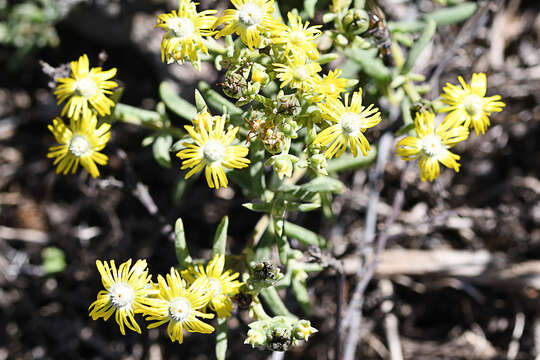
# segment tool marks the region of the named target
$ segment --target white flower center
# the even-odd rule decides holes
[[[438,136],[431,134],[433,135],[428,135],[423,138],[422,141],[422,149],[427,156],[432,157],[439,155],[445,148],[445,147],[441,140]]]
[[[126,308],[130,308],[133,303],[135,299],[135,292],[132,286],[124,282],[119,282],[121,283],[116,283],[112,285],[108,291],[109,293],[110,300],[114,306],[121,309]]]
[[[255,26],[261,23],[264,17],[264,13],[260,7],[255,4],[251,3],[246,3],[237,10],[238,21],[245,27]]]
[[[169,304],[169,315],[171,319],[178,322],[182,322],[188,319],[191,314],[192,310],[192,306],[189,300],[183,297],[179,297],[172,300]]]
[[[290,40],[294,45],[299,46],[304,44],[306,40],[306,37],[303,31],[298,30],[294,30],[296,31],[291,32],[290,36]]]
[[[339,122],[340,125],[343,132],[347,135],[355,134],[359,132],[361,128],[362,119],[360,115],[355,113],[347,112],[343,114]]]
[[[212,296],[217,296],[221,295],[222,291],[222,286],[220,280],[215,278],[208,278],[210,284],[210,288],[212,292]]]
[[[176,18],[170,19],[167,23],[167,27],[168,25],[170,31],[174,37],[177,37],[181,39],[190,37],[195,31],[195,27],[191,19],[179,17],[174,17]]]
[[[95,95],[98,91],[98,87],[95,81],[91,77],[87,76],[77,80],[74,85],[75,89],[75,92],[79,95],[86,98],[90,98]]]
[[[305,66],[298,66],[300,67],[296,67],[293,71],[293,77],[295,81],[303,81],[307,80],[309,76],[309,72],[307,70]]]
[[[463,104],[466,111],[470,116],[474,116],[478,115],[482,113],[484,108],[484,103],[483,98],[479,97],[479,96],[474,94],[470,94],[465,97],[463,101]]]
[[[225,154],[225,146],[221,142],[214,140],[210,140],[205,144],[203,145],[202,150],[203,156],[205,160],[211,163],[220,162],[224,158]]]
[[[74,155],[78,157],[80,157],[84,155],[91,150],[91,145],[87,138],[88,137],[86,137],[82,135],[73,135],[69,143],[69,151]]]

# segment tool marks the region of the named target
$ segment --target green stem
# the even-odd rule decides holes
[[[154,111],[142,109],[121,103],[117,103],[113,111],[112,118],[116,121],[143,127],[153,131],[161,131],[165,130],[173,136],[177,138],[182,138],[185,136],[185,132],[181,129],[173,126],[167,126],[163,120],[160,114]]]

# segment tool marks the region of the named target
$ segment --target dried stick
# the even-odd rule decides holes
[[[384,229],[380,233],[377,239],[376,247],[371,261],[366,267],[362,267],[358,270],[357,275],[361,279],[357,284],[354,290],[353,295],[349,307],[349,312],[344,322],[344,326],[349,326],[349,332],[345,343],[344,360],[354,360],[357,346],[359,340],[361,315],[361,311],[363,303],[363,295],[367,287],[375,272],[379,259],[380,255],[385,247],[388,237],[387,230],[395,221],[402,207],[404,199],[404,190],[406,186],[405,174],[410,165],[408,165],[406,169],[402,174],[400,188],[395,196],[390,216],[387,218]],[[386,143],[381,140],[380,153],[384,151],[389,152],[390,148],[391,142]],[[371,207],[376,207],[376,203],[369,202],[368,207],[368,212]],[[382,149],[387,143],[388,149]],[[377,167],[380,165],[378,161]]]

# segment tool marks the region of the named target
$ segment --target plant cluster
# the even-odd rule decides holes
[[[90,68],[86,54],[71,64],[71,76],[59,79],[55,94],[64,105],[61,114],[71,120],[68,127],[59,116],[49,127],[60,145],[51,148],[48,157],[53,158],[58,173],[76,172],[79,162],[94,178],[100,174],[96,165],[106,165],[108,157],[101,152],[110,138],[110,123],[117,121],[139,125],[153,132],[143,141],[143,146],[151,145],[155,159],[162,166],[171,167],[170,152],[175,152],[186,172],[178,186],[177,199],[203,171],[209,188],[220,189],[234,182],[251,201],[243,205],[249,209],[263,214],[241,254],[225,255],[227,219],[223,220],[216,234],[212,258],[205,268],[203,260],[193,260],[188,250],[181,220],[176,223],[176,252],[180,267],[153,283],[143,260],[123,263],[117,270],[113,262],[97,262],[105,287],[91,307],[90,317],[108,319],[113,313],[122,333],[125,327],[140,332],[134,314],[141,313],[154,327],[167,323],[170,340],[181,342],[183,330],[210,334],[215,329],[203,320],[217,316],[217,357],[223,360],[226,348],[226,320],[233,312],[233,302],[241,310],[248,310],[253,319],[245,343],[278,351],[286,350],[317,331],[307,322],[290,313],[279,297],[278,290],[290,287],[307,314],[311,311],[306,281],[309,272],[321,271],[321,266],[305,260],[302,252],[291,247],[289,239],[294,238],[304,244],[323,248],[328,246],[324,238],[287,220],[287,213],[297,211],[306,212],[321,208],[325,216],[332,216],[332,195],[343,191],[344,186],[335,176],[342,170],[370,167],[377,152],[375,131],[407,136],[396,142],[396,153],[405,160],[418,160],[421,180],[434,181],[440,174],[440,163],[458,172],[460,156],[448,150],[469,137],[469,128],[474,128],[477,135],[484,134],[490,124],[489,116],[506,106],[498,95],[487,97],[487,75],[474,73],[469,83],[459,76],[460,85],[446,84],[440,98],[430,100],[426,96],[429,89],[424,76],[413,71],[419,56],[432,39],[438,26],[462,21],[474,13],[476,4],[466,3],[442,8],[416,21],[386,23],[380,11],[368,8],[364,1],[334,0],[322,17],[324,24],[312,25],[316,1],[306,1],[302,12],[295,9],[287,13],[285,23],[274,0],[232,0],[230,8],[223,11],[202,10],[191,0],[180,0],[178,9],[158,16],[156,27],[164,32],[161,44],[161,58],[168,64],[190,63],[198,71],[205,61],[223,73],[220,92],[202,81],[195,92],[195,105],[177,96],[168,83],[162,83],[158,91],[162,100],[152,112],[118,102],[121,92],[113,78],[117,69]],[[181,128],[174,125],[172,114],[190,122]],[[283,274],[272,259],[272,248],[277,248]],[[336,58],[345,62],[342,68],[329,67]],[[401,116],[389,116],[390,109],[398,109]],[[439,114],[447,114],[439,124]]]

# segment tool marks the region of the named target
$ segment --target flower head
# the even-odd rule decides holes
[[[348,79],[340,78],[342,71],[341,69],[337,69],[330,72],[322,77],[318,76],[314,79],[313,91],[316,95],[311,98],[310,100],[315,103],[319,102],[327,98],[331,97],[335,98],[339,98],[341,93],[345,91],[348,83]]]
[[[197,125],[196,127],[190,126],[184,126],[195,143],[185,142],[183,144],[186,148],[177,153],[177,156],[183,160],[181,169],[191,169],[185,176],[186,179],[205,168],[205,174],[209,188],[227,187],[228,181],[223,167],[230,169],[236,168],[237,169],[247,167],[250,162],[246,157],[249,151],[246,147],[239,145],[231,145],[234,140],[239,128],[237,127],[224,132],[225,116],[214,116],[212,122],[207,121],[199,122],[205,126]]]
[[[55,118],[52,125],[47,126],[60,145],[51,147],[46,157],[55,159],[53,164],[57,166],[56,172],[66,174],[71,170],[74,174],[78,167],[79,163],[89,172],[92,177],[97,177],[99,173],[96,163],[100,165],[106,165],[108,158],[105,154],[98,152],[104,148],[109,140],[111,135],[109,131],[111,125],[104,123],[97,127],[97,119],[95,115],[88,110],[79,121],[70,119],[70,127],[66,126],[61,118]]]
[[[134,314],[139,313],[158,304],[157,300],[148,296],[159,293],[148,286],[151,282],[151,277],[148,273],[147,265],[145,260],[138,260],[131,268],[131,258],[117,268],[113,259],[108,263],[97,260],[96,265],[101,276],[103,285],[106,290],[102,290],[98,293],[97,300],[92,303],[89,308],[90,312],[89,316],[94,320],[102,317],[106,322],[115,312],[115,319],[119,326],[121,333],[125,335],[125,327],[137,332],[141,332],[140,328],[134,318]]]
[[[114,106],[114,101],[105,96],[112,93],[111,89],[117,87],[117,83],[109,80],[116,75],[116,67],[107,71],[102,71],[100,67],[93,68],[89,69],[89,63],[87,55],[83,54],[77,61],[71,61],[71,77],[55,79],[59,84],[54,92],[58,99],[58,105],[69,98],[62,110],[61,115],[66,115],[70,118],[78,119],[80,115],[85,113],[89,109],[95,110],[98,114],[102,116],[110,114],[111,107]]]
[[[275,37],[273,39],[274,44],[285,44],[285,54],[301,52],[303,53],[313,60],[319,59],[319,53],[316,45],[314,41],[317,38],[321,35],[320,25],[309,27],[309,22],[302,24],[301,17],[290,12],[288,14],[289,26],[287,27]]]
[[[211,296],[209,289],[210,284],[202,280],[196,281],[188,287],[176,269],[171,268],[170,274],[166,274],[166,280],[159,274],[158,281],[159,293],[156,300],[159,303],[150,309],[145,309],[146,320],[151,321],[157,321],[148,326],[149,329],[157,327],[168,322],[168,335],[172,341],[183,342],[183,328],[190,332],[197,332],[207,334],[212,333],[214,328],[208,324],[200,320],[200,318],[209,319],[213,318],[214,314],[207,314],[199,310],[206,306]]]
[[[214,33],[211,29],[217,18],[210,15],[218,12],[215,10],[206,10],[198,13],[194,3],[189,0],[180,0],[178,11],[159,15],[157,19],[157,23],[156,27],[160,27],[168,32],[162,37],[161,48],[162,61],[171,62],[175,60],[181,63],[188,59],[195,64],[199,59],[198,52],[208,53],[208,51],[203,42],[203,36],[210,36]]]
[[[307,63],[307,59],[305,54],[300,52],[298,53],[293,53],[292,56],[287,56],[287,64],[275,63],[273,64],[277,73],[277,77],[281,82],[280,88],[282,88],[290,84],[291,88],[301,89],[307,91],[313,85],[316,74],[322,70],[321,65],[315,62]]]
[[[352,154],[356,157],[359,149],[365,157],[370,149],[370,144],[363,134],[367,129],[375,126],[382,120],[378,109],[371,104],[366,108],[362,106],[361,91],[353,93],[351,104],[349,104],[349,94],[345,94],[345,102],[344,104],[338,99],[331,97],[327,98],[326,102],[317,104],[324,118],[334,123],[336,123],[321,131],[315,138],[313,143],[328,146],[324,154],[327,158],[337,157],[341,156],[349,144]]]
[[[435,114],[428,112],[416,113],[415,124],[416,137],[407,137],[399,141],[396,147],[397,154],[407,161],[419,158],[420,175],[422,181],[428,180],[432,181],[439,176],[440,171],[439,162],[448,167],[453,169],[458,173],[460,164],[457,162],[461,157],[447,150],[460,142],[466,140],[469,134],[468,128],[464,126],[453,126],[449,122],[444,122],[435,129],[434,124]]]
[[[234,273],[230,270],[224,271],[225,261],[225,255],[216,255],[207,265],[205,269],[202,264],[197,267],[192,267],[182,272],[182,274],[188,281],[193,282],[202,279],[210,283],[211,295],[209,304],[211,309],[217,313],[219,318],[231,316],[232,306],[231,297],[237,294],[242,283],[236,279],[239,277],[239,273]]]
[[[474,73],[469,86],[462,77],[457,77],[462,87],[447,83],[443,90],[442,101],[448,105],[440,111],[444,112],[449,112],[445,121],[457,125],[463,124],[466,127],[474,127],[476,134],[484,134],[490,123],[489,117],[492,112],[501,112],[505,104],[501,101],[501,96],[497,95],[485,98],[487,86],[486,74],[482,73]]]
[[[227,9],[218,19],[214,25],[214,29],[224,23],[225,27],[216,34],[217,38],[235,33],[241,36],[241,41],[251,49],[261,47],[261,34],[265,34],[279,33],[284,26],[273,18],[274,4],[274,0],[230,0],[236,9]]]

